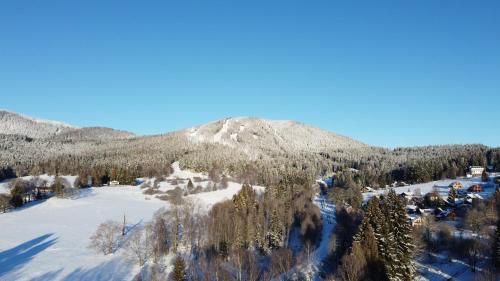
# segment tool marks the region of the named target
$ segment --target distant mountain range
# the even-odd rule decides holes
[[[157,174],[169,167],[172,162],[179,161],[185,167],[200,171],[216,169],[241,176],[258,174],[262,181],[270,181],[284,171],[291,169],[308,172],[315,175],[325,174],[335,166],[344,165],[350,166],[369,165],[381,170],[390,170],[403,163],[452,155],[464,155],[469,158],[471,151],[483,155],[488,148],[481,145],[466,145],[436,146],[417,148],[405,148],[393,150],[371,146],[347,137],[294,121],[280,121],[246,117],[228,118],[184,130],[151,136],[139,136],[129,132],[99,127],[88,127],[82,128],[58,122],[37,119],[8,111],[0,111],[0,167],[12,167],[18,175],[33,173],[58,172],[75,173],[82,169],[89,169],[97,167],[120,167],[133,170],[138,174]]]
[[[131,138],[136,136],[133,133],[100,127],[92,127],[80,128],[60,122],[47,120],[38,119],[11,112],[3,110],[0,110],[0,134],[20,135],[32,138],[48,139],[52,138],[57,139],[85,140],[96,139],[112,139]]]

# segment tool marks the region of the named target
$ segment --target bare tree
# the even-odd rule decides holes
[[[127,241],[126,248],[126,252],[128,257],[132,260],[136,262],[140,266],[144,265],[147,260],[151,257],[152,251],[152,247],[149,233],[152,231],[152,226],[148,225],[145,229],[137,230],[130,234],[130,236]]]
[[[90,238],[91,241],[89,246],[97,251],[101,252],[105,255],[111,254],[111,253],[115,252],[118,246],[119,235],[121,230],[121,227],[119,223],[115,221],[108,220],[107,222],[101,223],[98,227],[96,231]]]

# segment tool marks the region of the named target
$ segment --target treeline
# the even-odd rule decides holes
[[[346,185],[342,178],[348,177],[344,174],[350,174],[353,181],[358,185],[362,187],[367,186],[374,188],[382,188],[395,182],[404,182],[409,184],[426,182],[448,178],[453,178],[465,176],[470,166],[483,166],[492,165],[495,169],[500,170],[500,149],[492,149],[479,145],[452,145],[450,146],[435,146],[411,148],[400,148],[387,152],[386,157],[381,157],[374,155],[372,159],[366,159],[349,163],[342,165],[334,166],[336,185],[342,187]],[[358,169],[354,172],[348,169],[350,168]],[[394,163],[393,159],[400,159]],[[377,158],[379,161],[372,161]]]
[[[298,145],[292,145],[295,141],[276,143],[269,139],[259,138],[256,142],[243,145],[229,146],[218,143],[196,142],[189,140],[183,131],[164,135],[127,139],[105,140],[80,140],[34,139],[22,136],[0,134],[0,167],[0,180],[14,176],[53,174],[90,175],[97,185],[105,183],[107,178],[112,178],[111,173],[115,170],[120,182],[131,183],[135,177],[159,177],[169,174],[170,166],[174,161],[180,161],[181,167],[201,172],[214,172],[233,176],[241,182],[271,186],[279,183],[282,174],[300,172],[312,177],[324,176],[347,171],[351,168],[358,170],[352,177],[354,182],[362,187],[369,186],[374,188],[383,187],[396,181],[401,182],[414,183],[463,176],[471,165],[492,165],[500,170],[500,149],[494,149],[481,145],[451,145],[408,148],[386,149],[359,145],[351,147],[341,148],[332,141],[317,147],[294,149]]]
[[[68,181],[64,178],[58,177],[56,176],[51,184],[46,180],[39,177],[34,177],[28,180],[20,179],[14,179],[8,183],[8,189],[11,194],[0,194],[0,209],[5,213],[8,209],[20,207],[27,203],[37,200],[48,198],[50,196],[55,195],[62,198],[75,195],[76,191]]]

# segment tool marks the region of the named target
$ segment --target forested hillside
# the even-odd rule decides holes
[[[274,184],[280,181],[283,175],[295,171],[306,173],[312,178],[330,174],[352,168],[357,170],[354,180],[359,184],[373,187],[384,186],[394,181],[421,182],[464,175],[469,165],[500,165],[500,150],[480,145],[455,145],[389,149],[373,147],[345,137],[293,121],[273,121],[254,118],[230,118],[182,131],[153,136],[136,136],[130,133],[106,128],[77,128],[55,122],[42,121],[2,111],[4,117],[0,132],[0,157],[1,177],[22,176],[30,174],[69,174],[94,176],[96,182],[105,175],[111,175],[112,171],[118,171],[125,183],[136,177],[145,176],[158,176],[167,174],[171,163],[178,160],[183,167],[199,171],[229,174],[251,183]]]

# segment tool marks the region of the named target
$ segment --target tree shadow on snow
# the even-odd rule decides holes
[[[57,242],[57,238],[49,239],[55,234],[46,234],[25,242],[14,247],[10,249],[0,252],[0,277],[7,273],[15,271],[19,269],[34,258],[38,254],[53,245]]]
[[[114,258],[113,260],[106,262],[94,267],[90,268],[79,268],[69,273],[65,276],[58,277],[61,273],[63,269],[58,270],[49,272],[34,278],[29,281],[50,281],[54,280],[69,281],[85,281],[104,280],[108,281],[119,280],[125,280],[129,278],[132,273],[133,266],[132,266],[123,260],[119,258]]]

